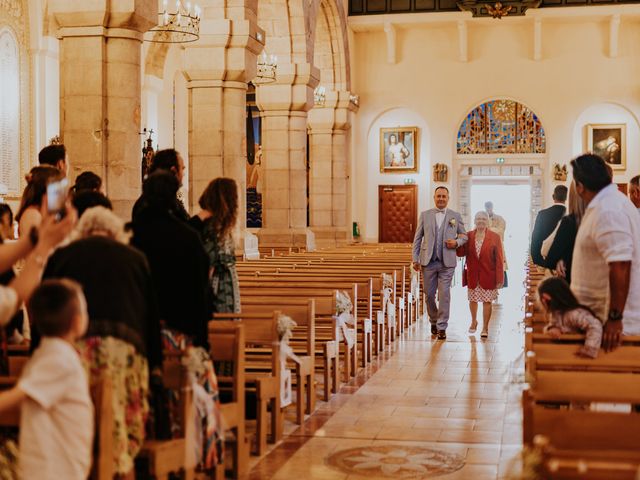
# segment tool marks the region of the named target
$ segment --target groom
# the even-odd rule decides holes
[[[424,277],[424,287],[427,294],[427,309],[430,322],[432,335],[437,335],[438,340],[445,340],[450,308],[450,287],[456,265],[456,248],[466,243],[467,238],[461,215],[457,212],[447,209],[449,198],[449,191],[445,186],[436,187],[434,197],[436,208],[425,211],[420,214],[419,220],[413,243],[413,265],[416,270],[422,269]],[[435,299],[436,291],[438,292],[438,305]]]

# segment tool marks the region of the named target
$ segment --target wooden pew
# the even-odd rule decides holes
[[[269,295],[274,297],[281,296],[287,296],[307,299],[311,298],[315,299],[330,296],[335,296],[335,290],[347,290],[350,295],[353,305],[353,328],[358,331],[360,321],[358,307],[358,299],[360,291],[359,284],[355,283],[334,283],[293,281],[279,280],[277,281],[264,281],[246,282],[240,286],[243,290],[243,295],[256,296],[262,296]],[[346,339],[341,339],[341,331],[336,326],[335,318],[325,319],[321,317],[316,317],[316,339],[334,341],[341,350],[339,356],[343,358],[344,381],[348,382],[352,376],[355,376],[357,370],[358,350],[358,343],[356,342],[349,348]]]
[[[113,421],[112,398],[112,387],[110,378],[104,375],[89,389],[95,412],[94,423],[95,427],[92,465],[90,475],[90,480],[112,480],[114,475],[113,454]],[[0,427],[19,427],[20,419],[20,408],[0,414]],[[0,391],[12,388],[18,382],[18,377],[10,377],[2,376],[0,380]]]
[[[280,345],[277,329],[277,320],[280,312],[272,310],[264,313],[216,313],[213,320],[209,324],[214,324],[220,321],[232,321],[239,322],[244,325],[245,351],[245,388],[255,392],[257,399],[256,453],[260,455],[266,450],[267,436],[267,408],[271,406],[271,438],[274,443],[282,438],[284,421],[281,409],[280,393],[281,383]]]
[[[315,358],[317,353],[322,354],[327,350],[325,346],[316,346],[315,333],[316,300],[293,299],[284,297],[247,297],[245,294],[242,298],[242,312],[247,313],[266,313],[271,311],[275,308],[288,316],[298,324],[293,331],[294,336],[290,341],[290,346],[297,358],[288,360],[288,364],[295,367],[296,402],[296,423],[302,424],[304,420],[304,413],[311,414],[315,408]],[[321,315],[331,315],[333,303],[330,299],[318,299],[318,310]],[[328,382],[328,369],[331,365],[327,365],[325,380]],[[335,343],[332,348],[335,352]]]
[[[216,375],[220,391],[230,393],[230,401],[221,404],[221,414],[224,420],[226,431],[231,433],[235,439],[232,450],[233,470],[233,478],[239,478],[247,473],[249,465],[249,452],[245,424],[245,347],[244,326],[241,322],[221,321],[211,321],[208,325],[208,339],[210,347],[210,356],[214,362],[233,362],[233,376]],[[216,470],[216,480],[224,479],[224,464],[220,464]]]

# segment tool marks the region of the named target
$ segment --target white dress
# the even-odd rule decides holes
[[[481,287],[479,283],[474,289],[468,288],[468,300],[471,302],[482,302],[482,303],[495,301],[498,297],[498,289],[487,290]],[[483,242],[484,239],[479,239],[476,235],[475,243],[476,253],[480,262],[480,254]]]

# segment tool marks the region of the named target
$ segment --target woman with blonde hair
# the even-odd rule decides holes
[[[236,269],[233,231],[237,222],[238,208],[238,192],[236,182],[229,178],[216,178],[208,185],[201,197],[201,206],[212,214],[204,223],[203,238],[205,249],[209,256],[211,272],[212,302],[212,311],[218,313],[232,313],[240,311],[240,297],[238,277]]]
[[[545,259],[545,266],[556,273],[556,275],[564,278],[570,285],[571,281],[571,272],[573,251],[578,230],[586,209],[585,203],[578,194],[576,188],[575,181],[572,181],[569,189],[568,206],[568,214],[562,218],[558,226],[551,245]]]

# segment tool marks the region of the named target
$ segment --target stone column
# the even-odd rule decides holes
[[[333,246],[346,243],[349,237],[349,225],[347,225],[347,200],[348,163],[347,134],[350,127],[349,113],[356,110],[356,106],[350,102],[350,92],[327,91],[325,104],[316,106],[309,113],[310,180],[310,226],[316,237],[317,246]]]
[[[262,125],[263,191],[263,227],[258,234],[262,246],[269,247],[306,246],[308,233],[307,220],[307,112],[313,103],[313,90],[318,82],[319,70],[309,64],[286,64],[278,66],[276,83],[259,85],[256,90],[256,103],[261,111]]]
[[[189,179],[190,205],[194,206],[203,190],[212,179],[222,176],[233,178],[237,182],[239,195],[238,233],[244,230],[246,223],[246,101],[247,83],[256,76],[257,56],[264,44],[257,38],[264,38],[264,33],[257,25],[254,17],[248,20],[232,20],[228,19],[202,20],[200,40],[185,48],[185,73],[188,80],[187,87],[189,91]],[[204,19],[213,16],[215,8],[205,6]]]
[[[57,27],[57,36],[60,40],[60,126],[62,139],[68,149],[71,164],[70,175],[71,179],[83,171],[92,170],[102,177],[115,212],[124,218],[130,218],[132,204],[140,193],[140,160],[141,52],[142,35],[157,22],[157,3],[151,0],[131,2],[86,2],[63,0],[49,0],[48,11]]]

